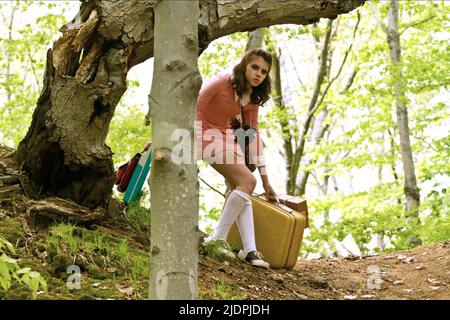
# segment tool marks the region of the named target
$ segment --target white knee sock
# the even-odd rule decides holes
[[[239,216],[237,217],[236,221],[241,237],[243,245],[243,250],[246,252],[256,251],[255,235],[254,230],[253,212],[252,203],[249,197],[249,200]]]
[[[216,228],[212,237],[213,239],[218,240],[226,240],[230,229],[232,225],[250,200],[250,197],[246,193],[236,189],[234,189],[230,194],[225,205],[217,227]]]
[[[241,236],[244,252],[256,251],[253,216],[253,210],[250,196],[244,192],[234,189],[230,194],[226,203],[218,225],[213,235],[213,239],[218,240],[226,240],[230,229],[235,220],[236,222]]]

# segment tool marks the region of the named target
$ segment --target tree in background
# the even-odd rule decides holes
[[[395,96],[395,100],[397,119],[397,123],[400,140],[400,152],[403,165],[404,179],[404,190],[406,201],[405,209],[408,214],[417,219],[419,218],[420,195],[415,172],[413,156],[410,139],[410,134],[406,93],[402,70],[401,51],[399,24],[399,4],[398,0],[391,0],[389,4],[388,21],[388,27],[382,20],[378,11],[375,6],[371,6],[374,10],[378,21],[382,29],[386,34],[390,52],[391,70],[393,81],[393,89]],[[420,244],[420,239],[414,236],[411,240],[413,245]]]

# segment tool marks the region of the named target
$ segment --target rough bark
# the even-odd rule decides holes
[[[63,28],[64,32],[61,38],[55,42],[53,48],[48,50],[43,90],[38,100],[29,131],[18,147],[17,157],[23,168],[35,183],[41,187],[41,193],[48,193],[73,200],[77,203],[92,209],[99,207],[108,207],[114,179],[114,170],[111,150],[105,144],[110,122],[118,102],[125,90],[126,62],[123,58],[125,50],[121,45],[113,42],[107,43],[96,31],[98,16],[96,9],[86,12],[86,7],[82,7],[82,12],[87,19],[80,18]]]
[[[43,89],[35,110],[30,128],[18,148],[17,158],[22,167],[42,192],[70,199],[91,209],[109,206],[114,177],[111,149],[104,143],[115,108],[126,87],[125,81],[128,70],[135,65],[153,56],[154,34],[154,1],[122,0],[92,0],[83,2],[76,17],[61,29],[62,35],[48,52]],[[238,31],[244,31],[275,24],[290,23],[307,24],[318,20],[322,17],[333,18],[340,14],[348,12],[363,4],[364,0],[319,0],[300,2],[293,0],[282,1],[262,0],[245,1],[205,0],[200,3],[200,17],[198,21],[198,40],[201,53],[213,39]]]
[[[204,50],[210,42],[221,37],[240,31],[251,31],[258,28],[279,24],[310,24],[317,21],[321,18],[327,18],[334,19],[340,14],[346,13],[364,4],[365,0],[310,0],[306,1],[290,0],[281,1],[273,0],[201,0],[200,5],[199,34],[199,43],[200,51]],[[130,47],[129,68],[144,61],[153,56],[153,44],[154,40],[153,25],[154,15],[153,8],[155,1],[121,0],[115,1],[105,0],[96,2],[99,8],[100,18],[99,32],[106,39],[120,39]]]
[[[198,50],[197,24],[199,12],[198,1],[187,0],[183,1],[162,1],[155,6],[155,47],[154,74],[150,96],[153,102],[151,111],[152,123],[152,147],[154,154],[150,180],[152,210],[151,219],[152,248],[151,252],[150,299],[195,299],[197,295],[197,284],[198,272],[197,267],[200,236],[198,225],[198,192],[197,168],[193,148],[182,150],[185,160],[180,163],[172,160],[173,152],[178,157],[177,145],[183,141],[185,146],[193,146],[194,139],[193,130],[197,97],[201,84],[201,78],[197,66]]]

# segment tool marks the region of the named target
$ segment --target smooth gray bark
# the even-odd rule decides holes
[[[197,67],[198,51],[197,24],[199,12],[198,1],[186,0],[182,1],[162,1],[155,6],[155,48],[154,73],[150,96],[153,102],[151,113],[152,121],[152,147],[154,156],[150,179],[151,201],[151,254],[150,263],[151,267],[149,295],[151,299],[197,299],[198,259],[198,251],[200,236],[198,225],[199,196],[196,164],[193,146],[194,138],[193,129],[198,91],[201,85],[201,77]],[[181,142],[185,148],[179,154],[177,147]],[[184,156],[183,161],[174,161],[174,157]]]

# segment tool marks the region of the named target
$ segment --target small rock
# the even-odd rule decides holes
[[[308,300],[309,298],[308,296],[301,294],[297,292],[293,291],[294,295],[300,300]]]
[[[414,268],[417,270],[425,269],[425,266],[421,265],[419,265]]]
[[[435,279],[429,278],[427,278],[427,282],[428,282],[433,285],[437,285],[441,284],[441,282]]]
[[[438,286],[431,286],[429,287],[433,290],[437,290],[441,288]]]
[[[329,286],[328,282],[327,281],[324,277],[316,276],[317,277],[312,277],[305,279],[311,284],[319,288],[328,288]]]
[[[406,263],[410,263],[414,261],[415,260],[411,257],[408,257],[403,255],[399,255],[397,256],[398,260],[399,260]]]
[[[357,298],[357,295],[346,295],[345,294],[344,299],[349,300],[353,300]]]

